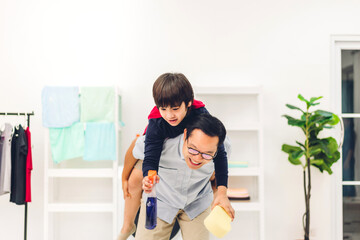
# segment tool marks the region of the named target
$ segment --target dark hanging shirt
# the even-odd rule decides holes
[[[15,204],[21,205],[25,203],[26,176],[26,161],[28,149],[27,144],[27,139],[23,128],[20,124],[19,127],[15,127],[15,128],[12,140],[11,149],[11,162],[12,166],[11,171],[11,187],[10,202],[17,203]]]

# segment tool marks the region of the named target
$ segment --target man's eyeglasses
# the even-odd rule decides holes
[[[194,155],[196,155],[201,154],[202,158],[206,160],[211,160],[215,158],[217,154],[217,151],[213,157],[212,155],[205,153],[203,153],[199,151],[194,149],[187,146],[189,154]]]

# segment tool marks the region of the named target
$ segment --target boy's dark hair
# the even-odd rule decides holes
[[[175,107],[180,106],[184,101],[186,108],[189,102],[193,102],[194,96],[193,90],[191,85],[187,78],[186,78],[184,74],[180,73],[165,73],[159,76],[153,85],[153,96],[155,103],[157,107],[168,107],[166,106]]]
[[[212,137],[217,136],[219,140],[218,145],[219,147],[224,142],[226,134],[226,130],[222,122],[218,119],[206,113],[204,113],[191,117],[191,119],[188,119],[186,127],[187,131],[186,140],[188,139],[191,134],[193,130],[198,129],[202,131],[207,135]]]

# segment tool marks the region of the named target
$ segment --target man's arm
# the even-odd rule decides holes
[[[217,205],[218,205],[225,209],[225,210],[231,218],[233,220],[235,216],[235,212],[231,205],[231,204],[227,196],[227,187],[223,186],[218,186],[216,192],[214,192],[214,200],[212,204],[211,209],[212,209]]]
[[[217,205],[219,205],[225,209],[228,214],[232,219],[233,220],[235,216],[235,212],[231,205],[231,204],[227,196],[227,188],[224,186],[218,186],[218,188],[216,184],[215,171],[210,178],[211,184],[211,186],[214,193],[214,200],[212,204],[211,209],[212,209]]]

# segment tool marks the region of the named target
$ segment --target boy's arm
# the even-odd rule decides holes
[[[143,164],[142,168],[143,172],[143,176],[145,177],[148,175],[148,171],[150,170],[154,170],[158,171],[159,163],[163,145],[164,141],[164,134],[161,129],[157,120],[154,120],[150,119],[149,122],[146,132],[145,139],[145,148],[144,155],[145,155]]]
[[[217,186],[223,186],[227,187],[228,177],[228,160],[226,150],[225,152],[224,144],[221,144],[218,148],[217,156],[214,159],[215,171],[215,175]]]

